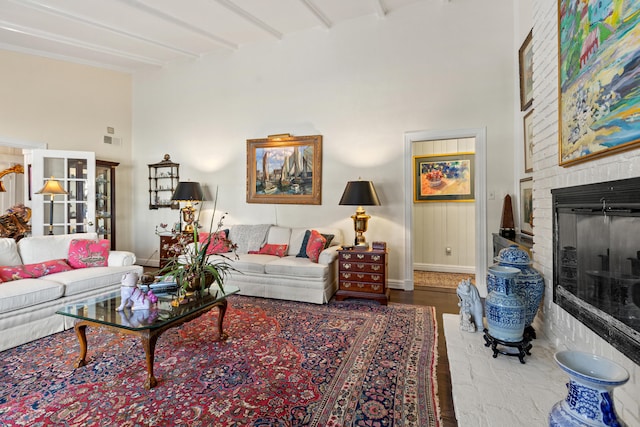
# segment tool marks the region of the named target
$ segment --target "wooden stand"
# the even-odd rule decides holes
[[[339,289],[335,295],[336,301],[341,301],[347,298],[358,298],[371,299],[377,301],[383,305],[387,305],[389,298],[390,291],[387,287],[387,272],[388,254],[386,250],[373,250],[342,249],[338,251],[339,263],[338,281]]]

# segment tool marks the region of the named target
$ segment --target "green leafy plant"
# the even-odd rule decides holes
[[[209,233],[207,239],[199,243],[199,231],[201,227],[199,223],[201,208],[199,210],[194,225],[193,236],[183,233],[178,230],[168,230],[166,224],[160,224],[160,229],[156,226],[156,234],[169,233],[174,237],[172,244],[165,248],[172,255],[168,262],[159,272],[163,280],[176,282],[184,292],[194,291],[202,293],[212,284],[216,283],[219,289],[224,293],[224,282],[229,273],[238,271],[231,264],[232,260],[238,258],[236,252],[237,246],[221,233],[226,213],[221,216],[214,231],[213,229],[216,213],[218,192],[216,188],[216,195],[214,201],[214,207],[209,226]],[[207,253],[210,246],[219,246],[226,248],[229,252],[212,255]]]

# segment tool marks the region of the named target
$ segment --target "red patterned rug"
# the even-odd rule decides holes
[[[435,381],[437,331],[434,308],[394,304],[387,306],[356,300],[337,302],[322,306],[282,301],[232,296],[225,319],[225,330],[230,336],[226,342],[210,341],[216,330],[217,309],[189,323],[165,332],[157,342],[154,374],[158,379],[158,387],[145,391],[146,365],[141,343],[132,337],[88,329],[88,365],[74,370],[73,365],[79,354],[79,346],[73,329],[0,353],[0,426],[40,426],[49,425],[82,426],[377,426],[440,426],[440,420]]]

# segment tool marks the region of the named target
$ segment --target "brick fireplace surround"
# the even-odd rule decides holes
[[[481,334],[459,335],[457,316],[445,317],[445,329],[452,374],[452,384],[456,414],[471,410],[469,417],[459,416],[460,427],[469,426],[545,425],[539,417],[545,417],[552,405],[565,395],[566,378],[552,360],[554,351],[569,349],[595,353],[619,363],[629,371],[630,379],[626,385],[616,388],[614,396],[617,413],[630,426],[640,426],[640,367],[553,302],[553,278],[552,189],[636,177],[640,177],[640,148],[566,167],[558,166],[558,27],[557,0],[534,0],[533,5],[533,52],[534,56],[533,121],[533,173],[526,176],[533,176],[534,241],[533,252],[534,267],[544,275],[546,287],[543,306],[535,322],[541,337],[533,342],[532,354],[523,367],[515,358],[492,359],[482,342]],[[512,384],[526,378],[532,385],[529,393]],[[509,424],[506,419],[519,414],[532,421]],[[516,170],[515,183],[524,176]],[[480,409],[474,409],[475,402],[481,402]]]

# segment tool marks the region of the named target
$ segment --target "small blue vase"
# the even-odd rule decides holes
[[[488,272],[487,283],[492,282],[492,289],[487,296],[485,300],[485,314],[488,326],[488,332],[491,337],[506,342],[519,342],[523,341],[523,334],[525,326],[525,321],[526,307],[518,291],[515,279],[520,272],[518,268],[496,265],[494,265],[488,268]]]
[[[549,427],[577,427],[581,426],[598,427],[627,427],[625,423],[619,419],[616,413],[613,400],[613,388],[625,384],[629,378],[629,373],[621,366],[605,358],[591,354],[574,351],[563,351],[555,354],[554,358],[561,369],[569,375],[570,380],[567,384],[568,392],[567,397],[554,405],[549,415]]]

